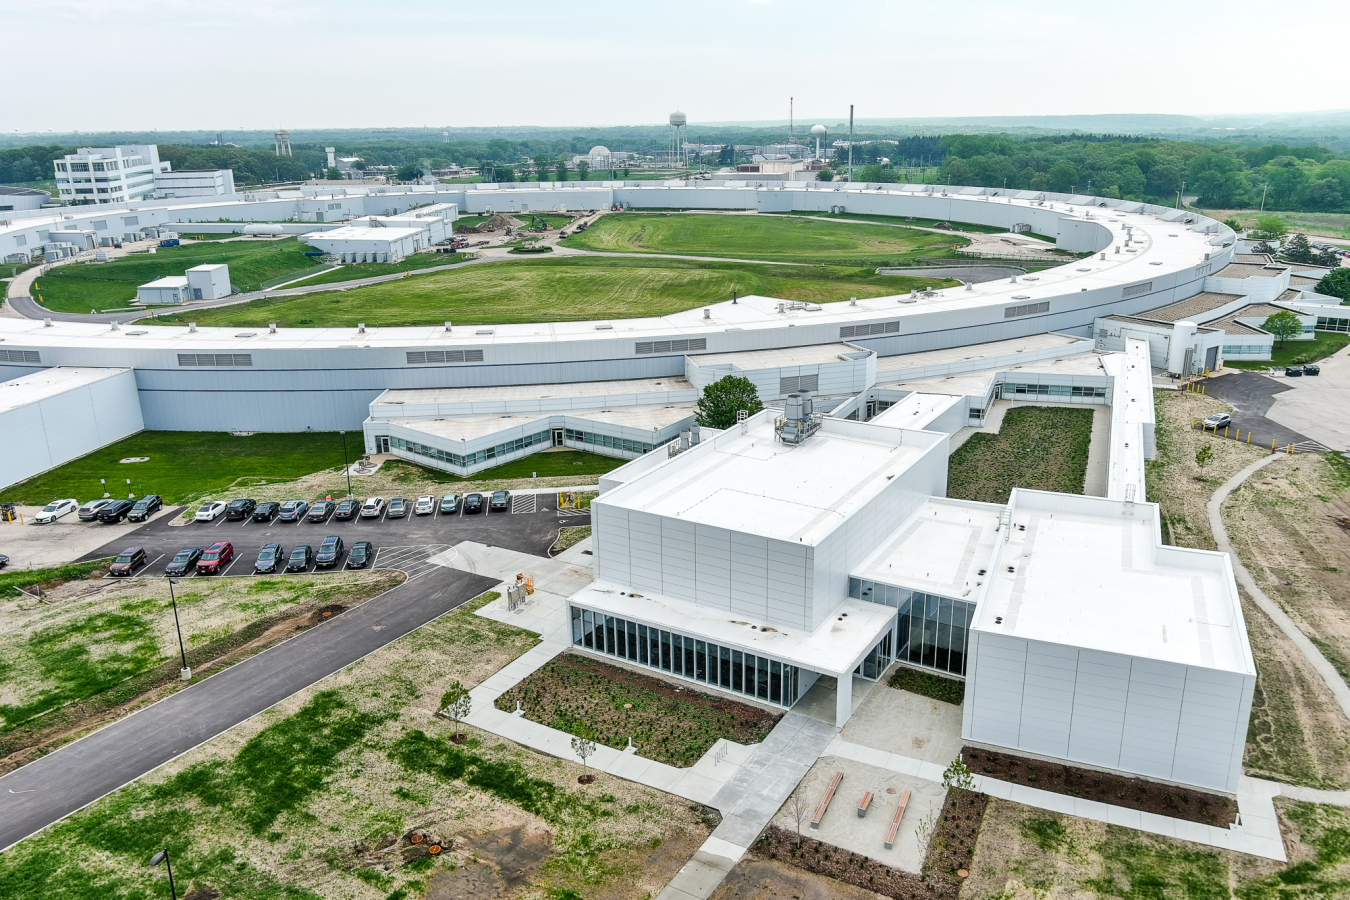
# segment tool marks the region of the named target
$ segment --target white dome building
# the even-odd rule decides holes
[[[611,151],[606,147],[602,145],[598,145],[591,148],[587,156],[593,159],[608,159],[612,157]]]

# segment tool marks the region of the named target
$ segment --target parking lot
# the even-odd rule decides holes
[[[1273,409],[1289,392],[1298,391],[1326,418],[1339,419],[1339,415],[1328,402],[1322,402],[1324,389],[1333,387],[1332,381],[1314,377],[1299,379],[1276,378],[1253,372],[1233,372],[1206,380],[1206,395],[1233,405],[1232,422],[1228,434],[1230,438],[1240,432],[1245,442],[1249,433],[1251,444],[1269,449],[1273,442],[1278,449],[1293,443],[1300,450],[1319,450],[1327,448],[1312,435],[1295,426],[1307,426],[1309,422],[1280,415],[1279,409]]]
[[[165,566],[181,548],[207,547],[218,541],[229,541],[234,547],[234,557],[221,573],[225,576],[251,576],[258,552],[266,543],[279,543],[288,554],[294,547],[308,544],[316,550],[327,535],[340,536],[345,544],[342,562],[331,570],[339,571],[346,567],[346,553],[357,541],[370,541],[376,549],[375,567],[398,569],[414,579],[437,567],[432,558],[466,539],[544,557],[561,527],[590,524],[588,510],[558,510],[556,493],[513,494],[511,511],[443,514],[438,511],[430,515],[390,518],[386,512],[377,518],[355,518],[341,522],[330,515],[324,523],[303,520],[293,523],[227,520],[223,515],[212,521],[175,524],[182,508],[129,532],[120,528],[116,538],[85,554],[83,559],[96,559],[114,555],[128,547],[144,547],[148,563],[136,572],[136,577],[163,577]],[[315,571],[312,562],[304,571]]]
[[[23,514],[23,522],[0,523],[0,552],[10,557],[9,568],[14,570],[45,568],[63,565],[81,558],[99,558],[87,555],[106,544],[124,540],[142,525],[123,521],[117,524],[80,521],[75,513],[67,514],[51,524],[37,525],[32,522],[33,517],[42,507],[19,506],[17,510]],[[152,522],[164,520],[169,513],[162,509],[152,517]]]

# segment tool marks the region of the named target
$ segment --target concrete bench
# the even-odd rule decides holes
[[[842,779],[843,772],[836,772],[824,794],[821,802],[817,808],[811,823],[811,829],[818,829],[820,824],[837,789]]]
[[[873,798],[873,793],[869,791],[863,795],[857,810],[857,814],[859,818],[864,818],[871,803]]]
[[[892,850],[897,835],[899,826],[911,794],[910,789],[905,789],[900,796],[897,808],[888,830],[885,842],[885,849]]]

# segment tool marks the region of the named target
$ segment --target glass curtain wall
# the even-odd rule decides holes
[[[660,629],[573,605],[571,612],[573,645],[663,671],[670,674],[748,696],[771,704],[790,707],[798,700],[800,688],[799,667],[668,630]]]
[[[850,577],[850,597],[889,606],[899,611],[894,645],[896,660],[964,677],[968,645],[968,630],[974,616],[975,604]]]

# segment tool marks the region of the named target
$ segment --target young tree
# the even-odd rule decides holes
[[[1214,454],[1212,447],[1209,443],[1205,443],[1196,453],[1195,458],[1197,465],[1202,471],[1212,460]]]
[[[803,791],[800,786],[789,798],[784,807],[789,816],[795,823],[799,839],[798,843],[799,847],[803,836],[802,830],[803,824],[811,813],[809,802],[803,797]]]
[[[445,715],[453,721],[457,730],[462,719],[466,718],[470,714],[472,707],[472,702],[469,692],[457,679],[449,687],[441,699],[441,714]]]
[[[1302,333],[1303,325],[1294,313],[1287,311],[1281,311],[1270,316],[1261,324],[1263,329],[1276,337],[1281,347],[1285,341],[1298,336]]]
[[[1302,234],[1294,234],[1284,246],[1281,252],[1283,257],[1292,262],[1309,264],[1313,262],[1314,253],[1306,236]]]
[[[584,768],[588,770],[587,760],[596,750],[593,731],[585,726],[577,727],[578,734],[571,739],[571,747],[576,755],[582,760]]]
[[[744,377],[728,375],[706,386],[696,405],[695,418],[700,426],[725,430],[735,424],[738,410],[744,410],[751,416],[763,409],[755,385]]]
[[[1288,226],[1279,216],[1267,215],[1259,218],[1254,229],[1268,239],[1277,240],[1285,236],[1288,232]]]
[[[1350,268],[1341,267],[1335,269],[1322,278],[1316,287],[1316,292],[1324,295],[1338,297],[1344,300],[1350,300]]]
[[[559,161],[555,167],[558,182],[564,182],[568,180],[568,167],[565,162]]]
[[[817,172],[817,181],[828,182],[833,181],[835,174],[832,170],[825,168]]]
[[[589,169],[589,162],[584,159],[577,162],[577,168],[578,180],[584,181],[588,179]]]
[[[973,791],[973,776],[970,769],[958,755],[943,772],[943,786],[950,791]],[[959,809],[960,795],[958,792],[954,797],[954,809]]]
[[[340,171],[337,167],[328,167],[325,172],[325,178],[328,180],[342,180],[343,177]]]

